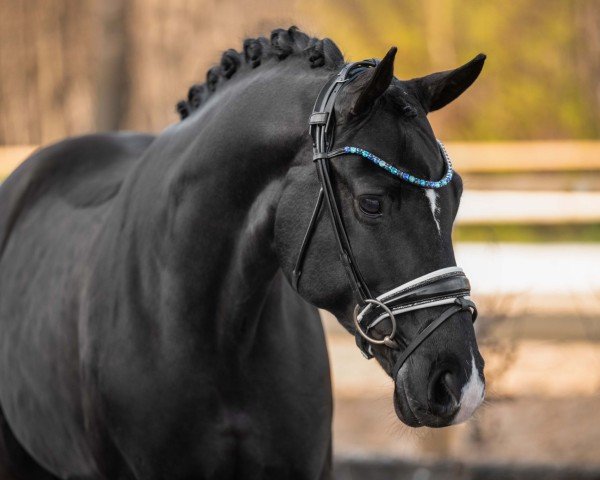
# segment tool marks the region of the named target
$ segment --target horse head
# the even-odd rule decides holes
[[[454,171],[445,149],[435,136],[426,114],[441,108],[457,98],[477,79],[486,57],[481,54],[459,68],[405,81],[393,77],[395,47],[381,60],[347,65],[322,88],[309,121],[312,138],[312,157],[305,152],[289,172],[275,214],[275,244],[283,271],[305,300],[334,314],[342,325],[357,337],[358,345],[367,357],[374,356],[395,382],[394,403],[398,417],[407,425],[441,427],[468,419],[484,398],[484,361],[478,349],[473,323],[477,311],[469,298],[469,282],[456,264],[451,235],[463,188],[460,176]]]

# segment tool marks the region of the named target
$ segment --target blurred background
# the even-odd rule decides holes
[[[481,314],[476,327],[487,363],[488,401],[467,424],[440,430],[412,430],[400,425],[392,411],[392,385],[374,362],[363,360],[352,339],[324,314],[332,364],[336,406],[334,429],[338,478],[412,478],[420,480],[443,478],[600,478],[600,0],[528,0],[493,2],[463,0],[0,0],[0,181],[36,147],[70,135],[103,130],[128,129],[158,132],[177,119],[174,106],[192,84],[204,81],[205,72],[227,48],[240,49],[245,36],[269,35],[271,29],[295,24],[313,36],[333,38],[349,61],[382,56],[391,45],[397,45],[396,77],[409,78],[456,67],[483,51],[489,56],[481,78],[461,99],[429,117],[437,134],[445,143],[465,181],[465,193],[454,235],[458,262],[470,276]]]

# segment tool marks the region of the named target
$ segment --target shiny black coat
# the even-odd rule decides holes
[[[327,353],[318,312],[297,295],[280,272],[272,241],[275,201],[289,165],[305,142],[305,121],[322,80],[314,77],[305,85],[313,95],[302,99],[290,74],[269,85],[270,94],[283,100],[267,105],[259,99],[265,84],[241,81],[228,87],[226,96],[248,100],[233,110],[207,108],[157,136],[132,134],[93,135],[67,140],[34,153],[0,188],[0,394],[4,439],[2,457],[29,478],[143,479],[234,478],[325,478],[330,466],[332,401]]]
[[[256,51],[246,52],[246,73],[231,77],[222,65],[226,86],[203,98],[201,109],[181,108],[189,118],[157,135],[107,134],[69,139],[34,153],[0,188],[0,467],[9,478],[40,479],[320,479],[330,477],[332,400],[328,361],[323,331],[316,307],[328,309],[351,332],[354,301],[327,216],[319,216],[304,263],[299,295],[290,287],[291,272],[319,190],[306,123],[319,90],[340,68],[342,57],[331,42],[312,43],[292,29],[276,32],[260,67],[255,69]],[[419,188],[403,184],[367,162],[345,157],[332,166],[341,214],[363,275],[375,295],[431,271],[455,264],[450,233],[462,190],[459,175],[437,196],[437,211]],[[345,88],[336,107],[336,140],[342,145],[361,145],[427,179],[443,175],[438,145],[425,115],[457,98],[478,76],[485,58],[480,55],[461,68],[402,82],[374,68]],[[407,425],[449,425],[453,416],[436,417],[427,406],[429,387],[441,364],[456,368],[457,395],[471,373],[484,374],[469,314],[456,314],[429,337],[395,381],[396,411]],[[437,311],[409,314],[401,325],[402,338],[413,338]],[[359,199],[366,194],[382,200],[382,214],[374,219],[360,210]],[[389,374],[397,351],[375,346],[374,356]],[[281,32],[294,39],[293,47],[278,38]]]

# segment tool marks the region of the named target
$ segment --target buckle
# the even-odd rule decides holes
[[[460,306],[462,310],[466,310],[471,308],[469,307],[473,304],[463,297],[457,297],[454,303],[455,303]]]
[[[456,303],[459,307],[460,305],[461,310],[467,310],[471,312],[472,316],[472,322],[474,323],[477,318],[478,314],[478,311],[476,306],[474,302],[463,297],[459,297],[455,299],[455,305]]]

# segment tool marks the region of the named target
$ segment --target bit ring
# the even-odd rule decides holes
[[[374,299],[366,299],[365,302],[373,305],[380,306],[389,316],[392,326],[392,330],[389,335],[386,335],[383,340],[378,340],[371,337],[366,333],[363,330],[359,322],[358,317],[360,309],[359,305],[356,305],[354,312],[354,322],[357,332],[367,341],[372,344],[379,345],[385,345],[393,348],[392,345],[398,346],[393,339],[397,329],[396,320],[390,308],[381,301]]]

